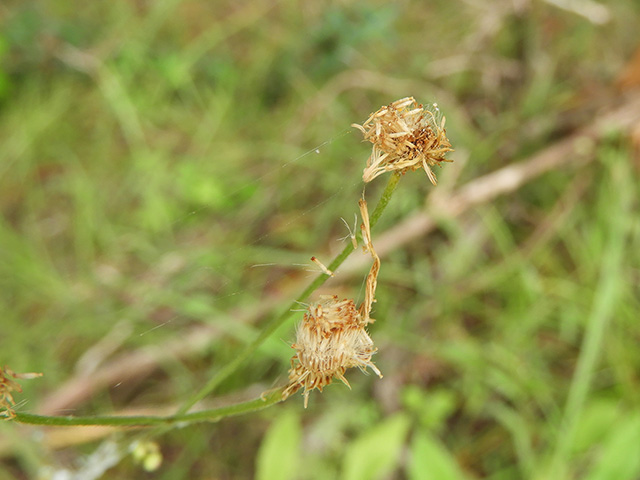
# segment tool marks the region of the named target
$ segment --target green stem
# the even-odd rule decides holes
[[[260,335],[250,344],[243,349],[235,358],[216,373],[203,388],[187,400],[178,411],[177,415],[184,414],[194,405],[212,392],[225,380],[238,370],[250,357],[255,350],[272,334],[292,316],[294,310],[327,280],[328,276],[323,274],[315,279],[289,306],[282,314],[272,320],[262,328]],[[390,178],[370,218],[370,228],[374,227],[388,204],[397,186],[400,178],[400,174],[394,173]],[[329,270],[335,271],[346,259],[353,250],[353,246],[349,243],[343,250],[328,266]]]
[[[223,418],[261,410],[282,401],[283,386],[259,398],[250,401],[217,408],[190,413],[186,413],[190,408],[209,394],[236,371],[266,339],[290,318],[298,304],[306,299],[328,279],[324,274],[316,278],[282,314],[275,318],[264,327],[259,336],[228,364],[219,371],[204,387],[185,402],[175,415],[165,416],[90,416],[86,417],[68,416],[44,416],[20,412],[15,412],[14,421],[25,424],[52,426],[92,426],[96,425],[118,427],[166,427],[180,423],[215,422]],[[393,173],[379,201],[370,217],[370,227],[374,227],[391,198],[401,177]],[[336,270],[346,259],[353,250],[353,246],[349,243],[344,249],[329,265],[329,270]]]
[[[136,427],[168,426],[182,423],[216,422],[224,418],[253,412],[263,409],[282,401],[282,387],[259,398],[252,400],[223,407],[179,415],[163,416],[88,416],[84,417],[74,416],[44,416],[19,412],[15,412],[14,421],[25,424],[49,426],[89,426]]]

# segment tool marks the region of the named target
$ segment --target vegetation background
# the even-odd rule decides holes
[[[380,350],[374,360],[386,377],[347,372],[353,391],[337,384],[312,395],[306,411],[299,395],[258,413],[172,430],[156,438],[164,463],[149,474],[128,455],[109,463],[108,442],[127,445],[139,434],[92,428],[41,429],[8,422],[0,423],[0,480],[17,478],[370,479],[636,479],[640,477],[640,224],[638,217],[640,128],[614,124],[560,156],[554,147],[633,99],[640,80],[640,58],[636,57],[640,6],[636,1],[488,0],[369,2],[126,0],[80,2],[4,0],[0,6],[0,362],[19,372],[43,371],[43,378],[24,382],[17,409],[51,414],[170,413],[254,338],[265,321],[283,310],[314,275],[301,267],[313,254],[326,261],[344,245],[336,240],[347,233],[341,217],[351,224],[362,189],[361,172],[370,149],[350,126],[384,104],[411,94],[420,102],[437,102],[445,114],[455,162],[438,171],[440,186],[433,188],[424,174],[407,175],[373,234],[384,254],[371,334]],[[254,397],[286,380],[295,323],[287,322],[204,405],[223,405]],[[519,161],[536,163],[541,154],[554,156],[556,164],[509,187],[497,176],[485,201],[453,203],[461,187]],[[319,292],[361,298],[366,266],[358,267],[356,260]],[[385,180],[367,186],[367,195],[374,200]],[[433,221],[429,231],[416,222]]]

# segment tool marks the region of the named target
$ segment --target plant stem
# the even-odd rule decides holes
[[[137,427],[169,426],[181,423],[216,422],[226,417],[235,416],[260,410],[282,401],[282,387],[253,400],[213,409],[209,409],[181,415],[161,416],[88,416],[84,417],[74,416],[44,416],[27,413],[15,412],[14,421],[25,424],[49,426],[90,426]]]
[[[237,371],[240,367],[263,342],[285,322],[292,316],[294,309],[298,307],[299,303],[303,302],[328,279],[328,275],[322,274],[315,279],[288,307],[282,314],[272,320],[262,328],[260,335],[231,361],[215,374],[203,388],[187,400],[178,411],[177,415],[184,414],[194,405],[212,392],[225,380]],[[397,186],[400,178],[400,174],[394,173],[390,178],[370,218],[370,228],[374,227],[388,204]],[[329,270],[335,271],[346,259],[353,250],[353,246],[349,243],[343,250],[328,266]],[[362,234],[358,233],[359,239]]]
[[[259,398],[250,401],[213,409],[187,413],[191,407],[215,390],[222,382],[233,374],[269,336],[291,317],[299,302],[304,301],[327,280],[328,276],[323,274],[315,279],[282,314],[270,321],[262,330],[259,336],[229,363],[219,370],[203,388],[187,400],[174,415],[166,416],[90,416],[86,417],[66,416],[44,416],[19,412],[15,412],[14,420],[20,423],[50,426],[82,426],[97,425],[119,427],[167,427],[179,423],[216,422],[223,418],[257,411],[282,401],[283,386]],[[370,218],[370,225],[373,229],[388,204],[400,179],[400,175],[393,173]],[[354,249],[350,242],[343,250],[329,265],[329,270],[336,270],[346,259]],[[357,233],[359,239],[362,233]]]

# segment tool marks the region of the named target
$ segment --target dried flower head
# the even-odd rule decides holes
[[[22,388],[14,379],[29,379],[42,376],[42,373],[29,373],[17,374],[5,366],[4,369],[0,366],[0,417],[3,416],[9,418],[13,418],[15,415],[13,409],[15,402],[11,393],[12,392],[22,392]]]
[[[354,304],[353,300],[338,300],[337,295],[322,296],[319,302],[310,306],[297,330],[296,342],[291,346],[297,351],[291,361],[291,368],[289,372],[289,384],[283,393],[283,400],[304,386],[304,406],[307,407],[309,392],[316,388],[320,391],[336,377],[351,388],[344,375],[347,368],[358,367],[363,371],[369,366],[379,377],[383,376],[371,360],[376,349],[365,328],[367,323]]]
[[[452,151],[451,145],[446,136],[445,120],[435,105],[431,109],[418,104],[413,97],[406,97],[381,108],[370,116],[362,125],[351,124],[362,132],[365,139],[373,144],[372,152],[363,173],[363,180],[367,183],[387,171],[396,171],[403,173],[423,168],[434,185],[437,181],[431,167],[449,161],[443,157],[447,152]]]
[[[380,378],[382,375],[371,359],[376,350],[365,326],[375,321],[370,316],[375,297],[380,260],[374,249],[371,239],[369,215],[366,201],[363,197],[359,202],[360,211],[363,220],[361,228],[365,252],[370,253],[374,261],[366,280],[365,299],[357,309],[353,300],[338,300],[338,296],[321,296],[320,302],[309,306],[297,331],[296,343],[291,346],[297,351],[291,361],[291,368],[289,372],[289,383],[283,394],[284,400],[304,386],[304,404],[306,409],[310,391],[316,388],[320,391],[336,377],[351,388],[344,375],[347,368],[358,367],[364,372],[368,365]]]

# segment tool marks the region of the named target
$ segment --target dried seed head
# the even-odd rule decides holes
[[[291,368],[289,372],[289,384],[283,393],[283,400],[304,386],[304,404],[306,409],[310,391],[316,388],[320,391],[336,377],[350,387],[344,375],[347,368],[357,367],[364,371],[368,365],[379,377],[383,377],[371,359],[376,350],[365,328],[367,323],[358,310],[352,300],[340,300],[335,296],[321,296],[320,302],[310,305],[297,332],[296,342],[291,346],[297,351],[291,361]]]
[[[354,124],[352,126],[359,129],[367,140],[373,144],[372,152],[363,173],[363,180],[367,183],[387,171],[396,171],[403,173],[423,168],[431,181],[435,186],[436,178],[430,167],[449,161],[443,157],[447,152],[452,151],[445,129],[445,119],[436,107],[426,107],[417,103],[413,97],[406,97],[381,108],[370,116],[362,125]]]

